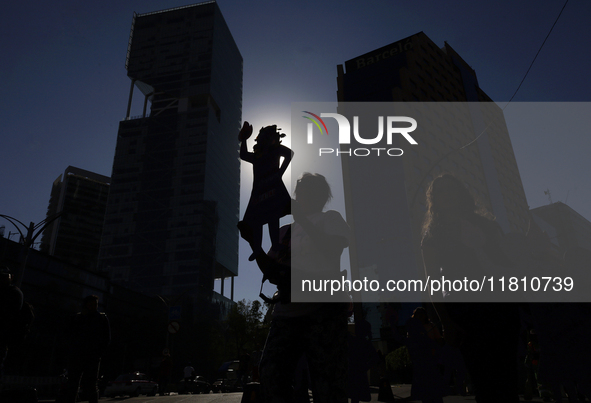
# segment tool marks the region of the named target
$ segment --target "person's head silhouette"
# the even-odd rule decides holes
[[[303,213],[310,214],[321,212],[326,204],[332,199],[332,195],[330,187],[324,176],[316,173],[314,174],[305,172],[298,180],[294,191],[295,199]]]
[[[272,147],[277,146],[281,143],[281,139],[287,135],[278,131],[277,125],[272,125],[261,128],[258,135],[255,139],[256,144],[253,149],[258,152],[267,150]]]
[[[475,212],[477,207],[473,197],[461,181],[451,174],[443,174],[433,180],[426,193],[427,205],[428,211],[434,214],[456,213],[461,215]]]

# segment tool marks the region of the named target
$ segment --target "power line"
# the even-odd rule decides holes
[[[561,16],[565,8],[569,1],[567,0],[566,1],[563,6],[554,23],[550,29],[543,42],[537,52],[529,67],[513,95],[507,103],[502,109],[504,110],[506,108],[516,95],[521,87],[532,67],[550,35]]]
[[[456,149],[452,149],[437,160],[426,173],[421,180],[411,202],[411,206],[414,205],[417,196],[422,184],[433,169],[442,161],[452,154],[462,150],[477,142],[480,137],[485,133],[492,123],[491,121],[483,131],[471,141],[464,145]],[[549,37],[562,14],[569,0],[566,0],[562,8],[549,31],[528,68],[520,83],[510,99],[502,109],[503,112],[514,98],[524,82],[535,62],[537,58]]]

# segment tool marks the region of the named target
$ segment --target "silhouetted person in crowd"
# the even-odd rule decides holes
[[[6,358],[11,340],[11,334],[10,332],[18,317],[19,312],[23,305],[23,294],[19,288],[12,284],[12,273],[8,267],[0,267],[0,382],[3,374],[4,362]]]
[[[443,346],[441,347],[440,362],[444,369],[443,376],[444,384],[446,387],[450,387],[453,379],[453,389],[450,389],[450,394],[460,395],[464,396],[466,393],[466,387],[465,383],[466,379],[466,366],[461,352],[459,348],[444,342]]]
[[[237,377],[241,385],[245,385],[248,381],[248,376],[250,365],[251,358],[249,354],[244,350],[242,350],[239,356],[239,365]]]
[[[249,152],[247,146],[247,140],[252,134],[253,129],[249,122],[245,122],[239,134],[239,140],[241,141],[240,158],[245,161],[253,164],[253,171],[254,177],[252,190],[249,202],[243,219],[238,225],[242,232],[247,226],[251,232],[251,236],[249,242],[253,252],[248,260],[254,260],[258,254],[264,253],[262,246],[262,233],[264,224],[268,224],[269,233],[273,250],[276,251],[280,247],[279,236],[280,218],[290,213],[291,198],[283,182],[282,177],[288,167],[294,152],[281,144],[281,138],[285,137],[284,133],[279,133],[276,125],[262,127],[255,141],[254,152]]]
[[[294,390],[295,403],[310,403],[309,390],[311,386],[310,378],[306,356],[303,354],[297,364],[293,382]]]
[[[109,320],[105,314],[98,312],[99,299],[95,294],[83,298],[82,310],[73,317],[68,328],[68,335],[70,339],[69,349],[70,355],[68,363],[68,395],[66,401],[70,403],[75,403],[80,383],[83,389],[90,403],[98,402],[97,382],[101,359],[110,342],[111,337]]]
[[[258,382],[260,381],[259,370],[259,365],[262,354],[262,350],[254,350],[252,356],[252,363],[253,367],[252,370],[252,382]]]
[[[554,303],[531,303],[527,305],[528,318],[535,331],[539,355],[536,375],[540,396],[546,401],[561,401],[564,390],[570,402],[577,402],[577,395],[591,396],[591,345],[588,341],[591,330],[591,305],[586,303]],[[529,272],[541,277],[549,275],[563,277],[572,274],[588,273],[591,268],[591,252],[581,248],[571,248],[563,252],[558,252],[548,236],[535,223],[531,223],[520,254],[516,254],[515,260],[520,259],[520,265],[526,267]],[[512,239],[513,243],[520,240]]]
[[[291,303],[281,297],[274,307],[273,318],[260,364],[261,392],[264,402],[293,402],[295,398],[293,389],[294,375],[300,359],[304,354],[308,364],[314,403],[347,403],[347,304],[314,302],[304,303]],[[292,203],[292,212],[294,219],[288,230],[290,241],[288,248],[291,253],[291,269],[304,278],[308,275],[325,278],[340,276],[340,259],[343,249],[348,246],[349,228],[341,215],[335,211],[322,211],[332,196],[328,183],[323,175],[306,173],[298,180],[294,193],[296,198]],[[266,254],[264,258],[257,257],[257,262],[266,276],[273,263]]]
[[[527,351],[524,362],[526,373],[526,380],[524,390],[524,400],[532,400],[535,391],[538,390],[539,395],[543,387],[537,383],[539,383],[538,367],[540,354],[538,341],[536,333],[534,329],[528,330],[527,339]]]
[[[427,192],[427,208],[422,245],[426,275],[439,279],[443,274],[447,279],[462,278],[481,278],[484,267],[511,267],[512,263],[503,252],[501,244],[504,235],[499,226],[490,215],[480,210],[470,193],[458,179],[451,175],[445,174],[433,180]],[[435,307],[443,325],[445,341],[460,348],[475,388],[476,402],[488,402],[518,403],[518,397],[516,356],[519,333],[519,314],[515,304],[503,303],[466,303],[455,293],[436,294]]]
[[[439,350],[442,345],[443,341],[438,329],[435,324],[431,322],[425,309],[421,307],[415,309],[412,316],[408,322],[407,327],[408,333],[406,342],[412,363],[413,373],[411,394],[413,399],[418,399],[425,403],[443,403],[444,390],[443,379],[438,367]]]
[[[591,317],[590,306],[586,303],[536,303],[530,305],[539,348],[539,356],[537,378],[540,394],[544,401],[561,401],[563,387],[569,402],[579,402],[577,395],[582,394],[589,398],[591,394],[591,348],[589,344],[590,335],[589,330],[589,321]]]
[[[195,374],[195,371],[190,362],[189,361],[183,370],[185,383],[185,387],[187,388],[189,387],[188,382],[190,382],[193,378]]]
[[[163,350],[163,355],[160,363],[159,370],[158,385],[159,383],[159,395],[164,396],[166,392],[171,378],[173,366],[173,362],[168,348]]]
[[[380,358],[378,354],[375,350],[371,342],[372,338],[372,332],[370,323],[363,317],[355,319],[355,335],[348,333],[348,351],[349,362],[348,375],[348,396],[352,403],[357,403],[361,401],[371,401],[370,387],[368,377],[368,371],[379,363]]]

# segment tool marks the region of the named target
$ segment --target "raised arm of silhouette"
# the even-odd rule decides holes
[[[239,140],[241,141],[240,158],[245,161],[253,164],[253,186],[249,202],[243,220],[239,222],[238,226],[241,232],[247,232],[251,235],[248,240],[253,252],[249,259],[254,260],[259,254],[264,253],[262,249],[262,227],[267,223],[272,246],[272,249],[276,251],[280,249],[279,234],[279,222],[280,218],[290,213],[290,196],[283,182],[282,177],[290,163],[294,153],[289,149],[281,144],[281,139],[286,135],[279,132],[276,125],[263,127],[256,138],[253,152],[248,152],[247,140],[252,134],[252,126],[247,122],[245,122],[239,134]]]
[[[502,231],[492,216],[479,206],[461,181],[448,173],[433,180],[427,191],[427,209],[424,227],[422,246],[426,275],[450,278],[473,278],[475,273],[481,274],[483,262],[490,261],[493,265],[510,265],[501,248]],[[457,293],[444,293],[436,300],[435,307],[443,325],[445,341],[453,346],[459,346],[464,357],[475,388],[477,402],[518,402],[517,371],[515,358],[519,332],[519,316],[516,304],[504,303],[463,303]]]
[[[305,355],[311,375],[314,402],[347,402],[347,305],[342,303],[325,303],[317,302],[303,303],[287,302],[283,296],[274,306],[273,319],[260,364],[261,388],[264,401],[290,402],[295,400],[292,382],[299,360]],[[294,191],[295,199],[292,205],[294,220],[288,230],[282,228],[282,241],[289,237],[288,250],[291,271],[297,271],[306,276],[337,277],[340,273],[340,257],[344,248],[348,247],[349,228],[342,216],[337,211],[322,211],[332,196],[328,183],[323,175],[306,173],[298,180]],[[257,261],[265,274],[273,267],[273,258],[269,257],[262,259],[257,257]],[[285,290],[280,288],[280,294]]]

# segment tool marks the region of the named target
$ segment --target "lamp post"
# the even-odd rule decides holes
[[[171,321],[170,314],[170,308],[175,307],[177,302],[186,294],[193,289],[189,289],[187,290],[186,290],[178,296],[177,297],[172,303],[170,303],[163,297],[161,295],[155,294],[156,297],[166,306],[167,310],[167,314],[169,315],[168,321],[169,325]],[[166,348],[170,348],[170,332],[167,326],[166,339]]]
[[[167,301],[161,296],[157,294],[155,296],[162,301],[166,308],[166,314],[168,315],[170,307]],[[165,348],[169,349],[169,332],[167,327],[166,334],[166,341]],[[168,319],[167,322],[168,324]]]
[[[24,242],[20,258],[21,262],[20,270],[15,277],[15,286],[20,287],[22,283],[29,251],[35,240],[43,231],[48,225],[61,216],[61,211],[52,216],[48,217],[35,225],[32,221],[28,226],[22,222],[10,216],[0,214],[0,218],[3,218],[10,222],[16,228]],[[22,229],[27,233],[24,235]]]

